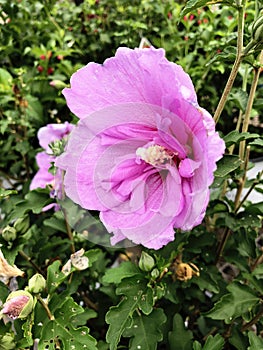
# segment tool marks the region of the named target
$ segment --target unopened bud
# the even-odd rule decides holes
[[[2,308],[1,313],[7,316],[12,319],[22,318],[26,318],[32,311],[34,306],[34,300],[32,296],[29,292],[23,290],[19,290],[11,293],[8,297],[6,301],[3,306],[3,310]]]
[[[53,87],[54,87],[59,90],[61,90],[67,86],[63,81],[59,80],[52,80],[49,84]]]
[[[17,219],[14,224],[14,228],[19,232],[22,234],[24,234],[28,229],[30,224],[30,220],[28,214],[27,216]]]
[[[17,235],[16,229],[15,228],[8,225],[8,226],[4,228],[2,232],[2,236],[5,240],[9,242],[10,241],[14,241],[16,239]]]
[[[155,268],[151,271],[151,275],[153,279],[157,279],[159,277],[160,273],[158,269],[156,268]]]
[[[142,270],[147,272],[152,270],[152,269],[155,264],[155,262],[153,258],[147,253],[143,251],[142,252],[139,262],[139,268]]]
[[[252,37],[254,41],[258,42],[262,42],[263,40],[263,15],[260,15],[255,21],[252,26]]]
[[[46,281],[42,275],[37,273],[38,274],[33,275],[29,280],[28,284],[28,288],[27,290],[32,293],[36,293],[35,294],[42,292],[45,289],[46,285]]]

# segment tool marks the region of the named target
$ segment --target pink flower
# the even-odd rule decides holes
[[[30,190],[38,188],[45,188],[48,184],[54,189],[50,192],[51,197],[55,197],[60,196],[61,188],[61,171],[59,170],[57,171],[56,176],[49,172],[49,169],[55,161],[55,156],[51,155],[52,151],[49,146],[49,144],[55,141],[60,140],[67,136],[72,130],[74,126],[66,122],[63,124],[49,124],[46,126],[39,129],[38,133],[39,145],[46,151],[40,152],[36,155],[36,161],[39,168],[30,185]],[[49,209],[54,206],[53,204],[46,207],[45,206],[45,210]]]
[[[26,291],[22,290],[19,290],[12,292],[8,297],[6,301],[3,306],[3,310],[2,308],[1,313],[7,316],[12,319],[23,318],[27,317],[32,311],[33,309],[34,303],[32,295]]]
[[[126,238],[137,244],[141,244],[149,248],[158,249],[174,239],[174,228],[189,230],[202,222],[209,199],[209,186],[213,180],[213,172],[216,168],[216,161],[221,158],[225,147],[223,142],[215,131],[215,125],[210,114],[198,106],[196,94],[191,80],[181,67],[166,60],[164,49],[136,49],[120,48],[114,57],[105,61],[103,65],[91,63],[74,74],[71,79],[71,87],[63,90],[69,108],[81,119],[72,133],[66,151],[55,161],[58,167],[65,170],[64,182],[66,194],[83,208],[100,211],[100,218],[108,231],[113,233],[112,245]]]

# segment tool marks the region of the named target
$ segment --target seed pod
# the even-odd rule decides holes
[[[25,216],[16,220],[14,224],[14,228],[19,232],[22,234],[24,234],[28,229],[30,224],[30,220],[28,215]]]

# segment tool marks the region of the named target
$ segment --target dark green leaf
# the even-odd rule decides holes
[[[263,341],[261,337],[257,336],[254,332],[250,331],[248,334],[250,346],[249,345],[248,350],[256,350],[263,349]]]
[[[103,282],[106,283],[110,283],[119,284],[124,278],[131,277],[137,275],[141,275],[141,273],[138,267],[133,263],[129,261],[125,262],[122,262],[120,266],[115,268],[109,269],[108,269],[103,277]]]
[[[2,188],[0,188],[0,198],[3,198],[11,195],[12,194],[17,194],[17,191],[13,190],[6,190]]]
[[[249,214],[256,215],[261,215],[262,217],[263,213],[263,202],[259,202],[254,204],[253,204],[247,207],[246,206],[245,212]]]
[[[116,295],[124,295],[120,303],[116,306],[111,307],[106,316],[106,321],[109,325],[109,328],[106,337],[107,342],[110,344],[110,350],[115,350],[125,329],[130,327],[132,324],[132,319],[134,311],[138,308],[144,312],[147,313],[151,312],[154,301],[151,294],[148,290],[147,283],[143,279],[141,280],[138,278],[125,278],[116,290]]]
[[[135,314],[132,324],[130,328],[126,328],[123,334],[124,337],[133,337],[130,341],[129,348],[131,350],[136,350],[140,349],[147,350],[157,350],[157,343],[162,340],[163,336],[162,331],[162,326],[166,320],[165,312],[161,309],[154,309],[151,314],[147,316],[143,315]]]
[[[241,316],[254,307],[260,300],[248,286],[243,285],[236,283],[231,283],[227,288],[230,292],[229,294],[225,294],[206,315],[207,316],[213,319],[220,320],[225,320],[226,323],[231,323],[232,319]]]
[[[47,288],[50,294],[52,294],[58,287],[67,277],[65,274],[60,271],[61,262],[57,260],[58,261],[53,262],[52,265],[49,266],[47,272]]]
[[[235,130],[229,133],[223,138],[225,142],[227,147],[231,146],[233,144],[237,144],[242,141],[245,140],[252,139],[256,139],[260,136],[258,134],[254,133],[245,132],[241,133]]]
[[[231,93],[229,97],[229,100],[233,101],[235,105],[236,106],[241,110],[244,112],[246,108],[248,97],[248,96],[247,92],[241,89]]]
[[[224,345],[224,338],[219,334],[214,335],[216,336],[209,335],[207,339],[206,340],[205,344],[203,348],[203,350],[219,350],[223,349]]]
[[[217,164],[217,169],[214,174],[217,177],[225,177],[232,172],[238,168],[242,162],[238,156],[232,155],[225,155]]]
[[[168,337],[170,346],[171,349],[186,350],[191,350],[192,348],[192,344],[193,334],[190,330],[186,330],[183,319],[182,318],[180,314],[175,314],[174,318],[173,319],[173,329],[170,333],[169,331]]]

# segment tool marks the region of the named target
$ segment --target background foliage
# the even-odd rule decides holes
[[[40,150],[36,134],[39,128],[49,123],[76,122],[76,118],[67,109],[61,90],[69,81],[70,76],[79,68],[90,61],[102,62],[114,54],[119,46],[138,47],[142,37],[146,37],[155,46],[164,48],[169,59],[183,66],[194,82],[201,106],[214,113],[236,56],[238,20],[241,9],[245,15],[244,45],[249,44],[253,32],[251,27],[262,5],[261,1],[240,1],[226,0],[210,6],[206,0],[173,1],[169,0],[144,0],[140,1],[112,0],[56,1],[18,0],[14,1],[0,0],[0,134],[1,228],[0,242],[2,251],[9,264],[14,264],[25,272],[25,276],[12,279],[8,285],[0,281],[0,299],[3,304],[12,289],[26,289],[34,273],[39,273],[46,279],[46,286],[39,291],[32,291],[35,301],[34,310],[25,318],[6,323],[4,319],[0,320],[0,349],[86,349],[143,349],[198,350],[243,349],[258,350],[263,348],[262,298],[263,294],[262,270],[262,202],[252,203],[249,196],[245,198],[235,194],[247,189],[262,192],[261,174],[247,180],[246,171],[253,166],[249,159],[262,156],[262,80],[260,76],[247,131],[236,127],[239,116],[245,113],[253,75],[260,68],[259,57],[260,47],[250,53],[243,61],[221,118],[217,125],[225,140],[228,154],[219,163],[205,222],[190,233],[177,233],[174,241],[157,252],[140,247],[125,249],[106,248],[88,241],[83,230],[71,230],[62,211],[41,211],[50,202],[49,189],[29,191],[30,182],[37,169],[35,156]],[[62,269],[72,254],[82,248],[89,264],[83,270],[73,266],[67,274]],[[240,154],[240,145],[245,145],[246,155]]]

